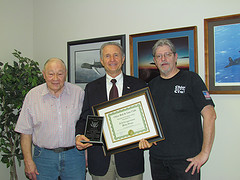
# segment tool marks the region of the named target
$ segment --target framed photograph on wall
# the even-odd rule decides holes
[[[125,51],[125,35],[115,35],[117,36],[112,36],[97,38],[89,39],[74,41],[67,42],[68,67],[68,81],[72,83],[77,84],[84,87],[87,83],[99,78],[105,75],[105,71],[100,61],[100,49],[101,45],[107,42],[118,42],[123,47],[124,53]],[[126,66],[124,62],[123,68],[123,72],[127,71],[126,70]]]
[[[196,25],[191,27],[187,27],[167,30],[135,34],[130,35],[129,39],[130,43],[130,55],[131,75],[138,77],[148,82],[155,77],[159,75],[159,72],[153,60],[152,52],[152,48],[156,42],[160,39],[167,39],[171,40],[176,47],[176,50],[178,54],[178,62],[177,66],[181,69],[185,69],[196,72],[198,71],[197,54],[197,29]]]
[[[206,84],[208,88],[210,93],[215,94],[240,94],[240,33],[240,14],[217,17],[204,19],[204,25],[205,47],[205,66]]]

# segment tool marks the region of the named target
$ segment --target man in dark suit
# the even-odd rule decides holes
[[[94,81],[87,84],[85,90],[85,94],[83,106],[81,115],[79,120],[76,125],[76,145],[79,150],[86,149],[87,147],[88,161],[88,168],[93,180],[116,180],[114,179],[122,180],[120,179],[142,180],[143,176],[144,168],[144,158],[143,151],[136,148],[109,156],[104,156],[103,150],[101,146],[96,146],[89,143],[81,143],[80,140],[90,141],[83,135],[87,116],[93,114],[91,108],[92,106],[109,100],[109,93],[114,83],[117,87],[118,97],[140,89],[146,87],[146,83],[143,81],[137,78],[123,74],[121,69],[125,59],[125,56],[122,48],[120,44],[115,42],[109,42],[102,45],[100,51],[100,60],[106,71],[106,75]],[[112,83],[111,80],[116,78],[116,82]]]

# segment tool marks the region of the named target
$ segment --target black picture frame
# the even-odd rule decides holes
[[[68,61],[67,65],[68,73],[68,81],[74,84],[76,84],[84,87],[86,84],[105,75],[105,71],[100,61],[100,49],[101,45],[107,42],[118,42],[122,47],[125,53],[126,48],[126,44],[125,35],[116,35],[114,36],[101,37],[97,38],[87,39],[67,42],[67,53]],[[122,69],[123,72],[126,72],[126,63],[124,62]]]

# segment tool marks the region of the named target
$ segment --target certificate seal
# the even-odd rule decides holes
[[[130,136],[134,134],[134,131],[133,130],[129,130],[128,133]]]

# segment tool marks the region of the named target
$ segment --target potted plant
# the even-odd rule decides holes
[[[21,166],[21,161],[23,157],[20,146],[20,135],[14,131],[17,120],[20,113],[21,109],[25,96],[29,90],[38,85],[43,83],[44,81],[42,74],[39,68],[39,64],[33,60],[26,57],[22,57],[19,51],[15,50],[12,54],[16,57],[18,61],[13,61],[13,66],[8,63],[2,64],[4,63],[0,62],[0,134],[1,132],[0,141],[0,152],[2,156],[1,161],[2,163],[6,164],[7,168],[11,167],[10,168],[10,180],[17,180],[18,178],[16,170],[16,159],[18,162],[19,166]]]

